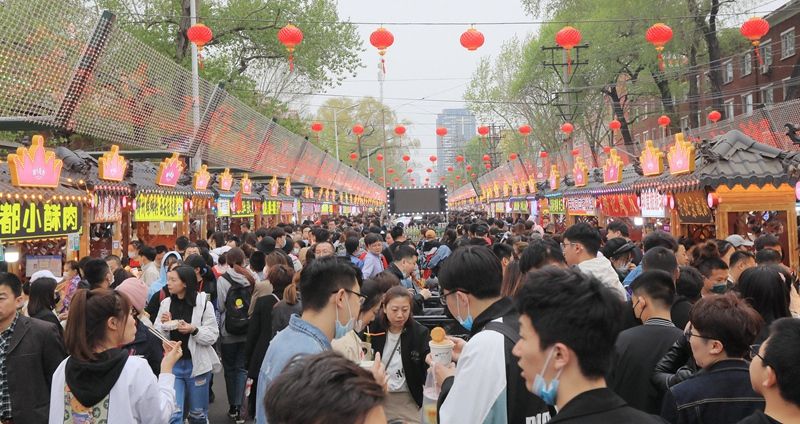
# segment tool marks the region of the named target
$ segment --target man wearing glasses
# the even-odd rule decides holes
[[[707,296],[698,301],[690,312],[690,323],[685,332],[697,365],[703,369],[693,377],[672,387],[666,392],[661,416],[671,423],[687,424],[704,423],[734,423],[764,408],[764,399],[752,390],[747,362],[745,358],[764,321],[752,307],[732,293],[723,295]]]
[[[800,362],[798,358],[800,354],[800,320],[789,318],[784,318],[776,321],[770,326],[770,336],[763,344],[751,346],[750,381],[754,390],[765,398],[766,404],[764,412],[757,410],[750,416],[740,421],[739,424],[781,424],[796,423],[800,418],[800,385],[797,380],[800,373]]]
[[[343,337],[352,331],[365,296],[361,294],[355,268],[349,262],[331,256],[315,259],[302,272],[299,288],[302,295],[302,315],[292,315],[287,328],[279,333],[272,339],[261,366],[258,379],[256,420],[257,424],[267,424],[267,419],[263,399],[271,383],[294,357],[324,352],[332,349],[331,340]],[[374,374],[381,376],[383,372],[379,354],[376,354]],[[383,383],[382,376],[378,383]]]

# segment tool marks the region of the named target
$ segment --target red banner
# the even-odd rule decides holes
[[[614,194],[602,196],[599,198],[601,211],[605,216],[614,217],[631,217],[640,216],[641,212],[637,204],[637,197],[633,194]]]

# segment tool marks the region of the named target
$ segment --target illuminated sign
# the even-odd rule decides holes
[[[655,190],[644,190],[640,193],[639,200],[642,217],[663,218],[666,216],[663,196]]]
[[[636,196],[632,194],[614,194],[610,195],[604,195],[599,198],[601,211],[603,215],[611,217],[635,217],[640,215],[640,210],[637,204]]]
[[[57,236],[80,232],[82,228],[82,205],[78,203],[61,204],[57,203],[11,202],[0,202],[0,240],[26,239]]]
[[[270,188],[270,196],[275,197],[278,195],[279,189],[279,183],[277,179],[274,175],[269,184]]]
[[[231,217],[237,218],[242,217],[252,217],[255,215],[253,201],[249,200],[243,200],[240,202],[235,202],[237,209],[231,211]]]
[[[640,161],[644,177],[645,176],[657,176],[663,173],[664,169],[664,154],[659,149],[655,147],[653,140],[647,140],[645,149],[642,152],[640,156]]]
[[[121,203],[122,201],[121,197],[114,195],[101,195],[95,194],[94,201],[94,206],[92,222],[119,222],[122,218],[122,207]]]
[[[138,222],[153,222],[157,221],[178,222],[183,221],[184,211],[184,199],[182,195],[168,194],[146,193],[139,193],[136,197],[136,208],[134,216],[134,220]]]
[[[207,189],[212,175],[208,172],[206,163],[204,164],[194,173],[193,180],[193,189],[200,191]]]
[[[223,199],[221,198],[217,200],[217,217],[229,217],[231,214],[231,199]]]
[[[709,224],[713,222],[712,210],[708,208],[707,199],[704,193],[697,191],[682,193],[674,193],[674,197],[678,214],[682,223],[701,224]]]
[[[588,168],[584,161],[582,157],[576,157],[573,170],[573,175],[576,187],[583,187],[587,185],[588,181]]]
[[[671,175],[678,175],[692,173],[695,169],[695,148],[692,143],[684,140],[683,134],[680,133],[675,135],[676,142],[670,148],[667,156]]]
[[[552,166],[549,178],[549,185],[551,190],[556,190],[559,188],[560,180],[560,176],[557,165],[552,165]]]
[[[99,179],[118,182],[123,180],[127,167],[127,162],[123,156],[119,155],[119,147],[116,145],[112,145],[110,151],[103,154],[98,160],[98,167]]]
[[[219,176],[219,189],[222,191],[230,191],[233,183],[233,177],[230,172],[229,168],[225,168],[225,170]]]
[[[289,177],[287,177],[284,183],[284,194],[287,196],[291,196],[292,194],[291,185],[291,181]]]
[[[579,216],[592,216],[596,215],[595,208],[596,203],[594,197],[590,196],[575,196],[566,198],[566,203],[567,209],[570,215]]]
[[[249,178],[249,174],[245,173],[242,178],[240,182],[240,188],[242,193],[248,195],[252,193],[252,182]]]
[[[566,214],[566,209],[563,197],[553,197],[548,199],[548,207],[549,213],[554,214]]]
[[[622,179],[622,174],[623,164],[618,154],[616,149],[611,149],[603,169],[603,176],[604,184],[609,184],[620,183]]]
[[[269,200],[262,203],[262,210],[263,215],[279,215],[281,208],[281,201]]]
[[[156,179],[156,184],[160,186],[169,187],[175,187],[184,169],[184,164],[180,159],[178,153],[173,153],[171,157],[165,159],[160,163]]]
[[[59,183],[60,175],[63,165],[62,160],[56,158],[54,152],[46,150],[44,146],[44,138],[39,135],[33,135],[30,148],[19,147],[16,154],[9,154],[7,159],[11,176],[12,185],[19,187],[57,187]]]

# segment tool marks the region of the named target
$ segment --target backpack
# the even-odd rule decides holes
[[[247,335],[249,318],[248,315],[252,295],[249,287],[244,286],[233,280],[228,273],[224,273],[221,277],[226,279],[231,285],[225,300],[225,329],[228,334],[233,335]]]

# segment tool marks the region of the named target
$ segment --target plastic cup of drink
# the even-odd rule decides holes
[[[365,369],[370,370],[373,368],[374,362],[375,361],[370,361],[364,360],[366,361],[361,361],[359,362],[359,366]]]
[[[443,340],[445,341],[439,342],[430,341],[429,344],[431,355],[432,361],[440,364],[445,366],[450,364],[452,360],[452,353],[455,343],[448,339]]]

